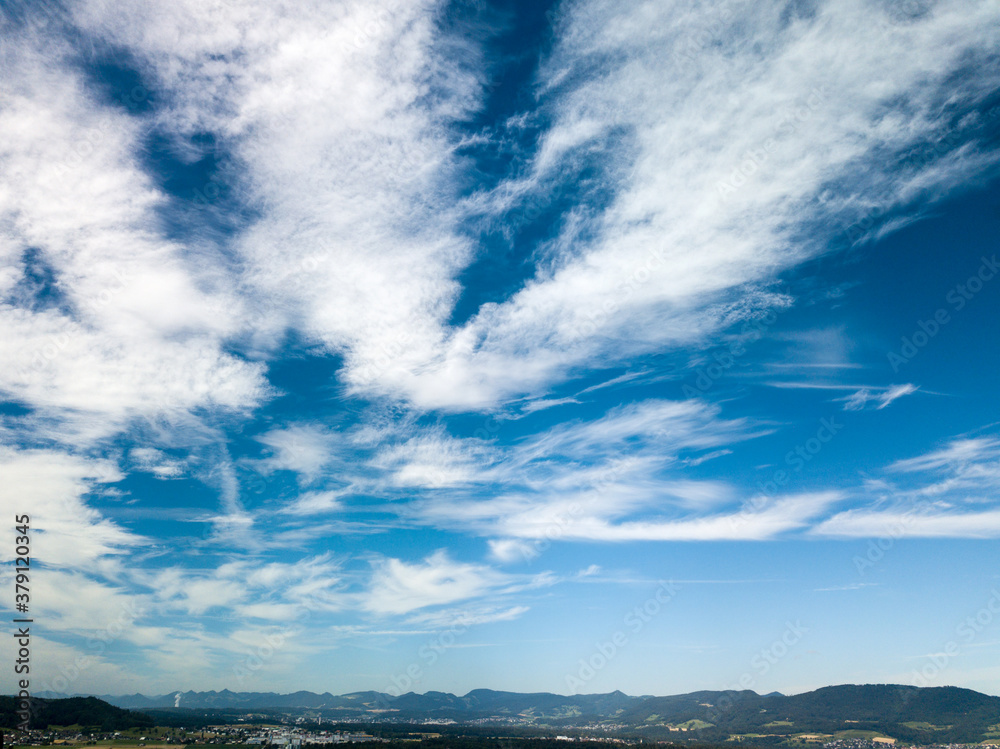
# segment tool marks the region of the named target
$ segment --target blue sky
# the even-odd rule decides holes
[[[6,515],[32,515],[33,690],[114,694],[192,689],[356,691],[497,690],[663,694],[738,686],[791,693],[833,683],[955,684],[994,693],[999,676],[1000,362],[1000,246],[1000,8],[990,1],[836,2],[304,2],[183,1],[168,3],[78,1],[66,5],[4,2],[0,61],[0,356],[0,496]],[[596,670],[585,665],[621,632],[625,642]]]

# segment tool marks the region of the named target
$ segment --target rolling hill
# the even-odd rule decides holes
[[[556,727],[600,723],[644,731],[650,736],[679,736],[681,727],[692,737],[713,741],[744,734],[776,742],[800,734],[834,735],[845,732],[873,732],[916,743],[981,742],[1000,724],[1000,698],[957,687],[920,688],[902,685],[839,685],[791,696],[779,694],[760,695],[752,691],[702,691],[670,696],[630,696],[620,692],[568,696],[549,693],[519,693],[479,689],[462,696],[442,692],[408,693],[397,696],[376,692],[361,692],[337,696],[303,691],[287,694],[230,692],[176,692],[158,696],[135,695],[100,698],[117,707],[163,711],[268,710],[329,720],[365,718],[372,720],[415,721],[430,718],[461,722],[514,719],[523,724]]]

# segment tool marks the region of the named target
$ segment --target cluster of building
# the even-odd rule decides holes
[[[272,730],[268,728],[253,732],[245,739],[244,743],[252,745],[283,747],[290,749],[299,749],[304,745],[321,745],[355,743],[379,741],[384,740],[363,732],[318,731],[314,732],[298,728],[290,729],[277,728]]]
[[[216,726],[185,736],[175,737],[171,736],[135,737],[134,741],[141,747],[147,742],[158,744],[244,744],[265,747],[281,747],[285,749],[300,749],[304,745],[319,745],[344,744],[379,741],[384,740],[363,732],[311,732],[296,728],[269,728],[246,726]],[[64,731],[35,730],[27,732],[17,732],[5,733],[5,743],[11,746],[70,746],[119,741],[124,738],[120,732],[106,733],[71,734]]]
[[[628,745],[635,745],[639,742],[634,739],[582,736],[584,737],[574,737],[563,735],[557,735],[555,740],[571,742],[590,742],[613,743]]]
[[[594,723],[576,724],[568,724],[561,727],[565,729],[577,731],[597,732],[602,734],[622,732],[630,727],[625,724],[606,722],[592,722]],[[611,739],[603,736],[600,741],[610,741]]]

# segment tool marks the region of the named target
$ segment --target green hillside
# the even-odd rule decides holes
[[[94,697],[76,697],[55,700],[32,698],[32,718],[29,726],[34,729],[43,729],[49,726],[66,726],[77,725],[91,727],[103,732],[120,730],[133,727],[145,727],[154,725],[153,721],[148,715],[118,708]],[[11,729],[16,728],[21,720],[17,713],[17,698],[10,696],[0,696],[0,726]]]
[[[846,731],[875,732],[913,743],[979,742],[989,737],[990,727],[1000,723],[1000,698],[954,687],[922,688],[900,685],[841,685],[793,696],[760,696],[753,692],[702,692],[666,698],[650,698],[629,710],[625,717],[634,722],[645,720],[649,714],[655,714],[661,722],[673,724],[699,718],[714,725],[703,734],[715,738],[733,734],[777,737],[808,733],[834,734]]]

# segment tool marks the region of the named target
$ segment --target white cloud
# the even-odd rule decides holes
[[[402,614],[425,607],[453,603],[457,601],[481,596],[511,585],[514,579],[487,566],[452,561],[444,550],[439,550],[421,562],[410,564],[399,559],[391,558],[378,561],[374,567],[369,589],[364,604],[369,611],[381,614]]]
[[[578,395],[582,395],[591,392],[640,379],[652,373],[648,371],[629,372],[611,379],[583,389]]]
[[[1000,440],[992,437],[983,437],[954,440],[942,449],[917,457],[898,461],[889,466],[889,471],[911,472],[944,469],[956,469],[986,459],[1000,459]]]
[[[432,500],[418,506],[417,513],[421,520],[437,526],[514,539],[541,541],[654,541],[767,540],[788,532],[807,528],[814,519],[827,513],[844,496],[839,492],[821,492],[780,497],[758,506],[751,502],[741,509],[720,512],[690,511],[664,510],[661,496],[656,486],[639,488],[626,483],[601,486],[585,491],[549,495],[509,494],[486,500]],[[512,560],[520,550],[517,546],[502,541],[490,547],[502,562]],[[634,517],[641,512],[641,520]]]
[[[879,405],[877,406],[877,410],[883,409],[899,398],[917,392],[919,387],[908,383],[906,384],[891,386],[878,396]]]
[[[569,540],[624,541],[701,541],[724,540],[769,540],[787,532],[807,527],[811,520],[824,513],[843,497],[838,491],[780,497],[762,508],[677,519],[659,519],[654,517],[641,520],[614,522],[593,513],[583,512],[577,517],[572,516],[554,530],[536,522],[526,515],[499,523],[506,533],[528,537],[547,537],[551,534]]]
[[[784,357],[789,361],[768,363],[770,367],[781,369],[799,369],[809,372],[810,376],[805,386],[817,383],[813,376],[816,369],[825,369],[834,370],[851,368],[850,355],[854,345],[843,326],[837,326],[782,333],[770,332],[769,336],[786,344],[787,348]]]
[[[455,339],[475,343],[474,349],[453,348],[442,362],[400,384],[414,401],[429,406],[472,407],[544,387],[580,364],[628,356],[636,351],[699,340],[731,318],[737,294],[826,248],[825,240],[812,244],[794,229],[818,218],[848,226],[876,200],[882,208],[902,207],[930,188],[963,182],[995,160],[972,145],[926,167],[907,162],[895,171],[882,169],[886,151],[895,154],[934,138],[948,125],[936,104],[936,87],[949,87],[950,95],[970,105],[981,101],[996,84],[978,81],[955,90],[952,72],[995,46],[997,11],[987,3],[941,3],[935,12],[903,25],[878,24],[880,10],[853,1],[822,5],[813,19],[782,25],[782,4],[728,4],[720,10],[723,26],[690,66],[679,65],[670,52],[703,30],[701,14],[681,13],[669,4],[639,3],[628,6],[598,0],[568,5],[558,42],[541,75],[543,99],[555,122],[544,134],[529,188],[541,193],[571,179],[581,164],[632,168],[609,209],[596,216],[583,205],[559,242],[550,266],[502,305],[486,305]],[[599,237],[591,243],[573,240],[582,222]],[[749,186],[719,191],[735,172]],[[939,51],[933,59],[907,54],[914,48]],[[906,100],[906,128],[893,103]],[[883,71],[873,84],[872,70]]]
[[[876,410],[882,410],[899,398],[917,392],[919,388],[911,383],[899,385],[894,385],[883,388],[861,388],[851,395],[841,399],[844,403],[843,409],[847,411],[858,411],[863,410],[874,401]]]
[[[508,621],[518,618],[531,609],[526,606],[518,606],[500,607],[488,605],[465,605],[460,607],[420,613],[407,618],[411,624],[431,627],[437,630],[459,628],[463,631],[467,628],[495,622]]]
[[[58,39],[39,40],[28,32],[14,36],[2,53],[0,81],[9,94],[0,111],[0,130],[6,147],[0,155],[0,191],[4,208],[0,243],[7,272],[0,287],[0,357],[7,363],[0,375],[0,390],[61,424],[45,434],[60,441],[86,443],[112,435],[133,420],[181,414],[208,407],[241,408],[258,404],[267,394],[262,367],[223,352],[221,340],[239,331],[239,307],[217,275],[221,261],[205,253],[193,258],[184,247],[157,234],[158,212],[167,200],[138,165],[142,129],[136,118],[95,101],[68,60],[72,52]],[[26,275],[30,259],[50,269],[57,287],[48,298],[24,300],[16,285]]]
[[[117,621],[121,626],[121,633],[115,635],[129,642],[135,639],[139,621],[150,612],[148,596],[132,592],[124,581],[101,581],[79,571],[58,569],[46,570],[46,575],[38,575],[32,581],[32,611],[41,619],[44,615],[47,630],[54,631],[85,633],[89,636],[105,632]]]
[[[904,510],[850,510],[834,516],[816,526],[811,532],[815,535],[876,538],[880,537],[897,538],[912,537],[935,538],[979,538],[984,539],[1000,537],[1000,510],[990,510],[979,512],[956,511],[946,512],[927,510],[908,511]]]
[[[32,664],[31,679],[32,692],[54,691],[66,694],[105,694],[109,684],[114,684],[124,692],[133,692],[145,688],[148,682],[130,668],[114,662],[112,654],[105,655],[103,648],[99,652],[92,648],[78,648],[38,634],[32,633],[32,647],[35,653],[45,653],[45,658],[36,658]]]
[[[557,426],[527,441],[520,450],[522,458],[559,455],[580,459],[604,456],[609,452],[637,446],[648,446],[668,456],[681,449],[696,450],[716,446],[747,437],[747,423],[741,420],[725,420],[718,418],[718,408],[696,401],[647,400],[614,408],[599,419]]]
[[[275,341],[283,326],[292,326],[347,358],[346,378],[355,388],[396,393],[395,379],[441,355],[444,321],[459,290],[453,278],[470,258],[469,242],[457,234],[456,189],[448,180],[456,165],[445,127],[474,103],[476,79],[440,57],[435,41],[434,4],[388,2],[302,5],[291,15],[267,2],[244,7],[187,2],[154,10],[142,3],[128,3],[109,18],[101,2],[77,5],[76,17],[85,28],[131,48],[147,66],[171,105],[161,124],[184,135],[201,129],[223,137],[244,176],[235,187],[241,200],[261,206],[261,219],[245,230],[235,243],[247,269],[245,284],[256,308],[257,339]]]
[[[685,460],[685,465],[694,467],[711,460],[731,454],[734,451],[727,449],[720,450],[716,450],[697,457]]]
[[[850,509],[828,518],[811,531],[817,535],[903,538],[908,537],[943,538],[993,538],[1000,534],[1000,509],[996,509],[996,492],[1000,485],[1000,440],[992,436],[954,439],[942,448],[917,457],[896,461],[885,470],[904,482],[896,484],[885,480],[870,480],[864,485],[872,500],[869,506]],[[928,478],[927,473],[937,474]]]
[[[400,487],[444,488],[484,482],[489,479],[491,465],[497,456],[489,444],[477,439],[455,439],[438,432],[412,438],[402,443],[380,450],[370,464],[385,473],[390,484]]]
[[[176,478],[182,475],[184,471],[184,462],[177,460],[171,459],[163,452],[154,448],[133,448],[128,452],[137,469],[149,472],[161,479]]]
[[[324,514],[338,511],[342,509],[341,498],[345,493],[344,491],[319,491],[315,492],[308,492],[299,496],[290,504],[281,509],[282,513],[293,515],[307,515]]]
[[[523,562],[532,560],[540,554],[537,544],[521,539],[492,539],[488,541],[491,556],[496,560],[503,563]]]
[[[843,410],[848,411],[862,411],[873,397],[871,390],[868,388],[862,388],[851,395],[838,400],[844,401]]]
[[[154,571],[134,570],[131,576],[135,584],[151,589],[157,612],[161,615],[201,616],[207,613],[215,615],[228,611],[242,621],[250,619],[283,620],[290,625],[307,621],[313,612],[337,610],[348,606],[349,602],[343,591],[343,578],[338,564],[332,561],[329,555],[304,556],[294,562],[258,562],[239,557],[209,570],[174,566]]]
[[[524,539],[594,538],[627,540],[628,535],[711,534],[713,528],[725,538],[734,534],[713,514],[718,507],[736,502],[739,494],[724,481],[688,479],[682,472],[685,463],[678,456],[753,437],[743,420],[720,420],[717,409],[696,401],[651,400],[616,407],[597,419],[557,425],[510,447],[494,449],[490,462],[469,469],[470,481],[474,479],[481,495],[474,498],[460,492],[434,492],[393,508],[406,521],[488,535],[491,557],[505,563],[530,559],[539,551]],[[659,517],[647,526],[634,518],[653,513]],[[765,518],[756,518],[756,527],[763,528]],[[788,529],[800,525],[789,516]],[[436,452],[444,457],[448,452],[438,448]]]
[[[757,309],[791,302],[764,289],[778,273],[826,249],[826,235],[812,242],[798,232],[812,222],[847,226],[875,205],[888,212],[983,173],[997,158],[970,142],[941,158],[884,163],[936,139],[949,124],[937,104],[939,90],[948,86],[950,100],[972,108],[997,87],[984,65],[980,75],[955,78],[954,72],[997,47],[998,10],[989,2],[940,2],[931,13],[894,25],[879,8],[851,0],[819,6],[812,17],[783,21],[783,3],[721,5],[707,45],[689,56],[674,54],[705,33],[703,16],[660,3],[613,4],[600,0],[566,4],[553,51],[538,75],[538,94],[552,123],[542,134],[538,154],[512,184],[459,205],[455,141],[446,134],[449,124],[478,106],[478,80],[440,52],[432,5],[372,3],[300,7],[292,17],[265,3],[245,8],[189,2],[153,9],[139,2],[117,7],[113,21],[97,0],[74,7],[79,24],[135,51],[171,103],[159,124],[183,136],[200,129],[220,135],[245,175],[236,187],[241,199],[260,207],[260,218],[235,241],[245,263],[247,304],[262,311],[255,335],[268,341],[289,325],[346,357],[342,376],[354,392],[385,395],[428,408],[479,409],[522,395],[538,395],[582,365],[610,364],[641,352],[699,340]],[[500,210],[573,183],[583,165],[605,170],[619,190],[601,213],[583,195],[535,277],[505,302],[483,305],[469,322],[454,329],[446,323],[460,290],[455,279],[472,258],[472,247],[456,228],[469,212]]]
[[[111,521],[87,504],[85,496],[100,484],[120,480],[122,476],[115,465],[106,461],[86,459],[51,450],[18,450],[0,447],[0,470],[4,477],[4,489],[0,505],[7,516],[27,514],[35,531],[32,535],[32,553],[53,567],[90,568],[107,556],[123,555],[147,543],[146,539]],[[11,542],[0,554],[4,560],[12,560],[14,546]]]
[[[295,425],[284,428],[272,430],[255,438],[272,450],[273,456],[258,462],[257,466],[263,473],[269,473],[275,470],[289,470],[299,473],[304,483],[309,483],[319,477],[323,470],[335,457],[335,436],[323,427],[315,425]]]
[[[576,404],[581,403],[577,399],[570,397],[565,398],[551,399],[541,398],[527,401],[521,405],[521,410],[525,413],[532,413],[561,405]]]
[[[245,585],[238,580],[221,578],[213,574],[175,568],[159,571],[153,584],[158,598],[184,610],[188,615],[197,616],[217,608],[229,608],[246,597],[247,593]]]
[[[874,587],[878,585],[877,583],[853,583],[838,586],[826,587],[813,589],[817,592],[829,592],[850,591],[863,589],[869,587]]]

